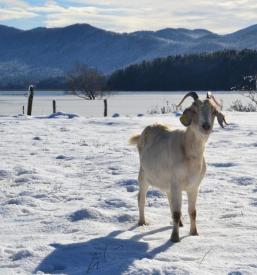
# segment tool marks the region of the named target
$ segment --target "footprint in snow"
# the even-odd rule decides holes
[[[71,222],[75,222],[86,219],[89,220],[98,220],[102,218],[102,216],[100,212],[95,209],[87,208],[83,209],[81,209],[70,214],[68,218]]]
[[[34,174],[37,172],[34,170],[29,169],[31,170],[29,170],[22,167],[17,167],[15,168],[16,174],[16,176],[19,176],[29,174]]]
[[[200,189],[199,192],[201,193],[205,193],[205,194],[209,193],[213,193],[215,191],[212,189],[202,188],[204,189]]]
[[[121,168],[118,167],[109,167],[109,171],[110,170],[112,175],[119,175],[120,173],[119,169]]]
[[[33,254],[29,251],[25,249],[23,250],[21,250],[14,254],[10,257],[13,261],[17,261],[22,259],[25,258],[33,256]]]
[[[126,187],[128,193],[129,192],[134,192],[138,190],[138,184],[137,180],[133,179],[125,179],[127,180],[122,180],[117,183],[120,185]]]
[[[60,130],[62,132],[66,132],[70,130],[64,127],[61,127]]]
[[[255,132],[251,131],[248,133],[248,136],[252,136],[256,134]]]
[[[138,181],[134,179],[126,179],[122,180],[117,182],[117,183],[122,186],[124,186],[127,187],[125,186],[137,185]]]
[[[235,177],[231,179],[231,182],[236,183],[238,185],[246,186],[251,185],[255,183],[255,179],[251,177],[247,177],[243,176],[244,177]]]
[[[134,192],[138,190],[139,189],[135,186],[131,185],[126,187],[128,193],[129,192]]]
[[[240,215],[237,213],[229,213],[227,214],[221,215],[220,218],[223,219],[227,219],[234,218]]]
[[[118,222],[123,223],[128,222],[132,223],[137,221],[137,218],[134,216],[132,216],[128,214],[123,214],[125,215],[121,215],[117,217]]]
[[[20,177],[22,178],[15,179],[15,183],[20,184],[26,183],[30,182],[30,179],[25,177]]]
[[[152,189],[154,190],[149,190],[147,193],[147,197],[150,198],[156,198],[154,197],[162,198],[166,196],[161,192],[158,190],[156,190]]]
[[[0,181],[5,179],[9,177],[10,173],[8,171],[4,170],[0,170]]]
[[[253,206],[257,207],[257,200],[252,200],[254,201],[250,204]]]
[[[236,164],[232,162],[228,162],[226,163],[210,163],[207,165],[212,166],[218,168],[226,168],[236,166]]]
[[[69,157],[64,155],[59,155],[55,158],[58,160],[70,160],[75,159],[73,157]]]
[[[5,204],[6,205],[18,205],[22,206],[37,207],[38,205],[37,201],[31,198],[27,197],[20,197],[16,198],[12,198],[6,201]]]
[[[25,173],[24,176],[21,176],[15,179],[15,183],[19,184],[18,185],[23,183],[27,183],[32,182],[30,183],[37,181],[41,181],[42,179],[42,178],[36,175],[30,174],[26,175]]]
[[[110,207],[116,207],[118,208],[127,206],[125,205],[127,204],[123,201],[118,199],[112,199],[108,200],[105,200],[105,204],[109,206]]]

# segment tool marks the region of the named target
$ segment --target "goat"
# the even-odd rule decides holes
[[[154,186],[167,193],[169,203],[173,221],[173,230],[171,236],[171,242],[179,242],[179,226],[183,226],[181,218],[182,191],[186,191],[188,198],[188,210],[190,218],[190,235],[198,235],[196,224],[196,202],[199,186],[206,172],[206,165],[204,155],[205,145],[212,130],[215,117],[217,117],[219,124],[223,127],[223,123],[227,124],[224,115],[218,110],[219,104],[209,91],[205,100],[200,100],[198,96],[195,92],[190,92],[184,96],[178,106],[180,106],[186,98],[191,97],[195,100],[190,107],[185,109],[180,119],[181,123],[188,128],[185,130],[172,130],[165,126],[158,124],[147,126],[140,135],[133,136],[130,140],[130,144],[136,144],[138,148],[140,159],[140,168],[138,177],[139,187],[138,199],[139,217],[138,226],[146,224],[144,211],[146,195],[149,185]]]

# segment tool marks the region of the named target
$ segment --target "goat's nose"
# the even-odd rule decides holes
[[[209,123],[203,123],[202,126],[203,129],[207,131],[210,130],[211,127]]]

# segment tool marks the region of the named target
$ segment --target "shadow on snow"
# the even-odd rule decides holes
[[[148,251],[149,245],[145,242],[140,241],[142,238],[148,235],[152,235],[160,232],[170,230],[172,226],[168,226],[136,235],[128,239],[121,239],[116,237],[125,231],[112,231],[108,236],[92,239],[86,242],[67,244],[51,244],[55,249],[52,253],[47,256],[37,267],[34,272],[38,272],[39,271],[50,274],[57,274],[59,273],[66,274],[120,274],[129,269],[135,260],[148,259],[152,259],[158,254],[165,251],[174,244],[169,240],[160,246]],[[130,229],[130,231],[136,228],[135,226]]]

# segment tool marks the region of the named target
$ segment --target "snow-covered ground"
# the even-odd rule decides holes
[[[200,236],[189,236],[189,223],[186,198],[183,199],[184,226],[181,230],[182,242],[174,244],[169,241],[172,228],[168,203],[165,195],[155,189],[149,189],[146,212],[150,226],[138,227],[137,190],[138,155],[135,148],[128,146],[127,140],[133,134],[140,132],[146,125],[156,122],[168,123],[173,127],[181,127],[177,115],[104,118],[93,118],[56,116],[51,118],[43,117],[28,118],[21,116],[0,118],[0,150],[1,154],[0,177],[1,190],[0,197],[0,274],[104,274],[242,274],[257,274],[257,137],[257,113],[238,113],[226,112],[227,119],[232,124],[223,130],[216,124],[206,149],[206,157],[208,164],[208,172],[201,186],[198,201],[198,229]]]
[[[122,93],[112,94],[106,97],[108,100],[108,111],[109,115],[116,113],[123,115],[132,115],[142,113],[146,114],[146,113],[157,110],[160,112],[160,108],[169,104],[178,104],[185,92],[124,92]],[[75,96],[66,95],[62,95],[61,92],[48,92],[44,94],[43,92],[35,92],[33,103],[32,114],[35,115],[46,115],[52,112],[52,100],[56,99],[57,111],[74,112],[81,116],[90,117],[96,117],[103,116],[104,108],[103,100],[88,101]],[[17,96],[3,95],[3,92],[0,92],[0,115],[16,115],[22,113],[22,106],[25,106],[25,110],[26,112],[27,97],[23,96]],[[240,93],[222,92],[213,92],[218,100],[222,100],[224,106],[223,110],[227,110],[235,99],[239,99],[246,103],[250,101]],[[205,96],[207,92],[198,92],[198,95]],[[24,92],[19,92],[19,94],[26,94],[25,90]]]

